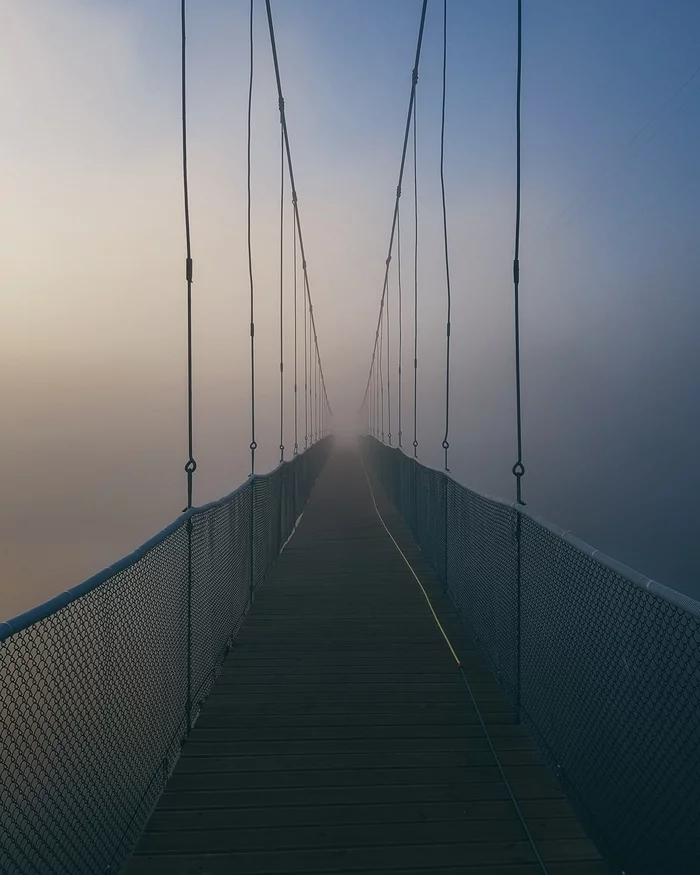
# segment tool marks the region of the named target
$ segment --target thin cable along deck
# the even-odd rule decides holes
[[[376,506],[359,455],[337,450],[330,458],[309,501],[298,528],[259,592],[130,862],[126,873],[202,873],[413,872],[452,872],[497,875],[602,875],[609,872],[535,747],[437,579],[375,481]],[[457,653],[478,709],[474,705],[450,647]]]

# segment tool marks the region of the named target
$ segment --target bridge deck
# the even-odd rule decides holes
[[[321,476],[298,529],[259,594],[131,862],[127,873],[237,873],[303,873],[456,872],[474,875],[537,875],[541,872],[454,662],[417,584],[377,516],[358,456],[337,450]],[[608,872],[524,730],[515,724],[512,710],[425,562],[386,500],[377,496],[387,523],[416,569],[467,671],[496,750],[550,875],[601,875]]]

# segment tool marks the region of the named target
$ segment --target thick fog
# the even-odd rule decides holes
[[[0,615],[5,618],[44,600],[119,558],[176,517],[185,505],[186,420],[184,242],[180,146],[179,13],[172,2],[125,0],[0,0],[0,152],[3,186],[0,232],[1,297]],[[691,2],[579,3],[542,0],[525,6],[523,81],[523,221],[521,261],[525,499],[532,508],[609,554],[672,587],[700,597],[700,546],[697,505],[699,265],[697,226],[700,75],[695,75],[700,7]],[[381,291],[420,8],[419,0],[286,0],[273,6],[311,288],[328,391],[340,430],[354,429],[368,370]],[[445,167],[453,286],[451,468],[456,478],[482,491],[513,498],[515,447],[512,260],[514,205],[515,3],[450,3]],[[199,504],[226,493],[250,473],[246,216],[247,2],[204,0],[190,4],[188,41],[191,211],[194,266],[195,500]],[[439,179],[441,4],[429,5],[418,90],[419,457],[440,466],[444,409],[445,293]],[[263,6],[256,21],[252,176],[259,470],[273,468],[279,458],[279,116]],[[404,434],[412,414],[413,236],[412,163],[409,156],[401,213],[404,310]],[[293,447],[293,363],[292,228],[287,189],[285,288],[285,446]],[[397,338],[396,251],[389,280],[393,341]],[[398,360],[393,345],[391,379],[395,402]]]

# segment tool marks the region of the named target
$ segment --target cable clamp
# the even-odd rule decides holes
[[[386,260],[386,266],[389,267],[392,257],[390,253]]]
[[[186,280],[191,283],[193,279],[193,261],[191,257],[187,257],[186,260]]]
[[[197,463],[191,456],[187,462],[184,471],[189,475],[193,475],[197,468]]]
[[[520,274],[519,263],[519,259],[514,259],[513,266],[513,273],[514,283],[519,283]]]
[[[255,331],[254,330],[254,324],[252,321],[250,324],[250,337],[253,338],[254,336]]]
[[[414,87],[417,85],[418,79],[418,69],[419,68],[415,67],[412,72],[412,83]]]

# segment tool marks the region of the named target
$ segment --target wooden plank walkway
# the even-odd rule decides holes
[[[542,875],[451,655],[421,591],[376,514],[359,455],[337,449],[320,478],[297,531],[259,593],[129,866],[129,875],[149,873],[239,875],[360,872],[457,873],[468,875]],[[386,499],[376,494],[383,516],[419,575],[465,668],[499,757],[550,875],[601,875],[608,872],[511,709],[425,561]]]

